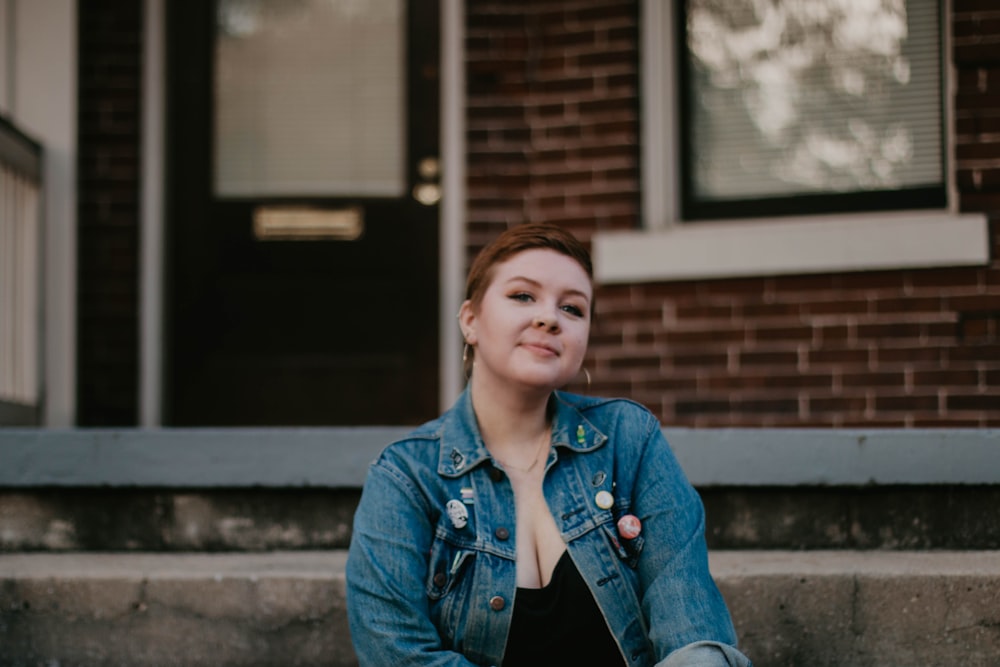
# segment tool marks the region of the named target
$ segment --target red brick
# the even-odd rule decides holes
[[[713,391],[724,390],[789,390],[807,388],[811,389],[822,388],[832,389],[833,383],[833,377],[831,373],[821,374],[776,372],[763,375],[752,375],[745,373],[733,376],[711,376],[705,379],[703,383],[706,389]]]
[[[859,300],[817,301],[804,304],[802,307],[803,312],[809,316],[836,315],[850,315],[865,314],[869,312],[871,307],[869,300],[865,299]]]
[[[845,388],[852,387],[870,388],[875,387],[902,387],[905,382],[905,375],[901,372],[867,372],[863,373],[843,373],[841,376],[841,383]]]
[[[977,295],[948,297],[945,302],[947,308],[970,313],[1000,313],[1000,292],[993,294],[985,294]]]
[[[881,271],[879,272],[862,272],[838,274],[835,278],[837,287],[842,290],[864,290],[868,292],[897,292],[905,289],[907,282],[907,273],[898,271]]]
[[[737,342],[742,343],[746,336],[745,330],[741,327],[733,329],[729,328],[714,327],[709,329],[687,329],[683,330],[671,329],[662,334],[661,339],[669,346],[676,348],[683,346],[693,346],[702,348],[708,346],[714,347],[728,343]]]
[[[820,349],[808,351],[808,362],[810,367],[817,365],[830,365],[867,366],[869,362],[869,351],[866,349]]]
[[[960,411],[981,411],[985,412],[1000,411],[1000,392],[995,392],[990,394],[963,394],[953,395],[949,393],[946,399],[946,406],[949,411],[955,410]]]
[[[856,328],[856,334],[859,340],[885,340],[890,339],[896,341],[903,339],[920,339],[923,333],[923,325],[912,322],[889,322],[891,323],[859,324]]]
[[[799,316],[804,312],[808,312],[810,304],[805,305],[795,302],[780,302],[776,303],[745,303],[739,306],[739,313],[742,317],[751,318],[761,318],[791,316]],[[736,304],[732,304],[728,307],[732,308]]]
[[[913,374],[913,385],[920,387],[961,386],[972,387],[977,387],[979,373],[974,370],[933,370],[915,371]]]
[[[783,414],[798,414],[799,410],[799,404],[796,398],[787,399],[775,398],[768,399],[743,399],[739,401],[737,408],[738,412]]]
[[[798,353],[795,351],[741,351],[739,355],[739,361],[741,366],[768,366],[775,367],[786,366],[795,367],[798,362]]]
[[[813,334],[813,327],[807,326],[769,327],[765,325],[750,327],[753,338],[758,344],[762,344],[778,342],[808,342],[812,340]]]
[[[873,301],[873,309],[876,314],[888,314],[905,313],[909,314],[930,312],[935,314],[943,309],[943,302],[941,298],[927,296],[909,297],[902,296],[882,298]]]
[[[955,63],[963,66],[976,65],[992,65],[1000,62],[1000,49],[998,46],[999,42],[991,39],[987,44],[977,40],[973,43],[957,43],[953,49]]]
[[[996,193],[961,193],[959,200],[960,206],[960,212],[1000,212],[1000,194]]]
[[[696,400],[679,400],[674,402],[674,410],[678,416],[683,416],[700,415],[708,413],[726,413],[731,412],[733,408],[728,400],[717,400],[698,399]]]
[[[965,141],[974,140],[976,135],[985,134],[994,134],[1000,131],[1000,109],[993,113],[986,113],[971,109],[964,109],[956,113],[957,117],[955,127],[958,134],[957,140]]]
[[[932,412],[938,409],[938,397],[935,395],[914,395],[910,396],[898,395],[890,395],[880,396],[876,395],[874,402],[876,412],[887,411]]]
[[[948,348],[924,345],[916,347],[879,347],[874,350],[874,361],[877,366],[881,366],[904,363],[913,364],[926,362],[937,364],[945,360],[949,352]]]
[[[952,362],[962,362],[979,361],[994,364],[1000,363],[1000,344],[991,343],[989,344],[970,344],[954,348],[947,350],[947,359]]]
[[[630,370],[644,368],[659,368],[660,364],[660,359],[659,355],[653,354],[629,354],[627,353],[620,356],[610,357],[604,360],[605,365],[610,369],[615,370]]]
[[[997,160],[1000,156],[1000,142],[977,141],[972,143],[957,144],[955,151],[956,159],[960,161],[989,160]],[[1000,95],[997,100],[1000,101]]]
[[[713,366],[719,366],[726,367],[728,364],[728,354],[724,352],[686,352],[679,354],[674,354],[671,356],[673,365],[677,367],[702,367],[706,369]]]
[[[849,412],[861,413],[865,411],[867,402],[864,397],[856,396],[846,396],[842,397],[809,398],[808,404],[810,413],[851,413]]]

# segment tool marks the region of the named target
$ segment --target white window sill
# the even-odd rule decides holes
[[[593,238],[595,278],[599,284],[612,284],[680,280],[962,266],[982,266],[990,261],[990,244],[987,219],[984,215],[921,211],[773,219],[679,223],[657,230],[598,232]]]

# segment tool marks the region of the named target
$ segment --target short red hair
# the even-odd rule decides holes
[[[508,229],[481,250],[471,265],[467,279],[465,298],[477,307],[493,279],[494,267],[521,252],[534,249],[546,249],[553,250],[574,260],[583,268],[592,284],[593,270],[590,254],[582,243],[568,231],[558,226],[548,223],[526,223]]]

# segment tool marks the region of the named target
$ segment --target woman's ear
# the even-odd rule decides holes
[[[476,315],[470,300],[465,300],[462,304],[458,314],[459,325],[465,342],[470,345],[475,345],[477,341],[475,332],[476,326]]]

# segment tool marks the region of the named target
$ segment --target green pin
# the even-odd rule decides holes
[[[576,437],[579,444],[581,445],[585,444],[585,430],[582,424],[578,426],[576,433]]]

